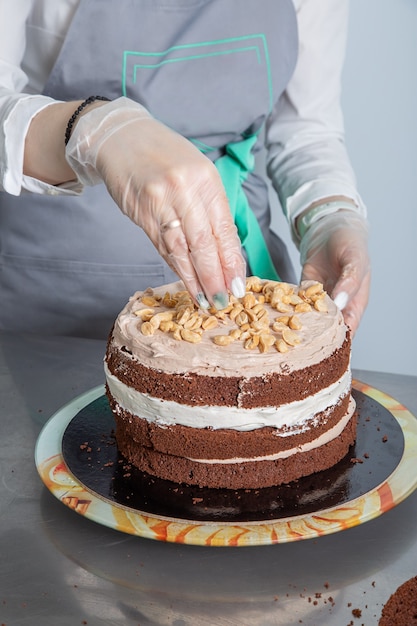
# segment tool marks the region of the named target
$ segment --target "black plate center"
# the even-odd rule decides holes
[[[255,490],[205,489],[180,485],[155,478],[141,472],[129,464],[118,452],[114,436],[114,420],[106,397],[102,396],[86,406],[71,420],[64,433],[62,444],[63,457],[70,471],[87,490],[112,503],[148,514],[198,521],[244,522],[273,520],[303,515],[341,505],[365,494],[386,480],[400,462],[404,448],[404,438],[400,425],[388,410],[373,399],[354,389],[353,393],[359,414],[357,441],[345,458],[332,468],[281,486]]]

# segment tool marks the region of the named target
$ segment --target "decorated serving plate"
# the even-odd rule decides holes
[[[114,436],[114,421],[102,385],[90,390],[57,411],[44,426],[38,438],[35,453],[36,466],[42,480],[51,493],[69,508],[95,522],[129,534],[161,541],[208,546],[258,546],[314,538],[344,530],[376,518],[401,502],[417,487],[417,475],[415,471],[415,452],[417,448],[417,419],[403,406],[385,393],[355,380],[353,390],[358,412],[358,431],[356,443],[345,458],[333,468],[287,485],[256,490],[221,490],[182,486],[153,478],[135,469],[118,452]]]

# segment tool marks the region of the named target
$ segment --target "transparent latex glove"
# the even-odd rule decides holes
[[[241,247],[220,176],[212,162],[186,139],[153,118],[144,107],[126,97],[97,107],[84,114],[75,126],[66,150],[66,159],[81,182],[90,185],[103,181],[115,202],[130,219],[144,230],[161,255],[182,280],[198,305],[206,309],[211,304],[218,308],[224,308],[228,301],[227,289],[239,298],[245,294],[245,262],[241,253]]]
[[[323,217],[309,226],[301,241],[300,250],[302,269],[302,279],[312,279],[323,283],[324,287],[343,312],[345,321],[354,336],[368,302],[370,283],[370,265],[367,242],[368,238],[368,227],[365,219],[353,211],[345,210],[340,210],[332,214]]]

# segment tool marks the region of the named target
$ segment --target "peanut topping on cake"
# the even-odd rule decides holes
[[[187,291],[167,292],[161,297],[151,289],[146,290],[139,301],[146,307],[135,310],[134,314],[140,318],[140,330],[143,335],[152,335],[159,331],[171,334],[175,340],[196,343],[201,341],[204,332],[221,326],[226,327],[227,333],[214,335],[211,340],[218,346],[226,346],[235,341],[240,341],[245,350],[257,350],[263,354],[273,347],[279,352],[284,353],[302,342],[302,314],[315,310],[321,313],[327,313],[326,294],[321,283],[317,282],[313,283],[306,288],[301,288],[281,282],[265,281],[255,277],[249,277],[246,282],[246,295],[240,299],[230,296],[228,306],[221,310],[212,308],[207,312],[203,312],[195,305]],[[271,309],[283,314],[271,319],[270,314]],[[158,307],[165,307],[165,311],[157,312]],[[229,329],[232,322],[233,328]]]

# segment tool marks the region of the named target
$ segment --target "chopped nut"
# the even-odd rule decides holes
[[[142,323],[140,329],[142,334],[146,336],[150,336],[154,334],[155,332],[155,327],[148,321]]]
[[[167,307],[170,308],[175,308],[176,304],[177,306],[177,301],[173,298],[172,298],[170,293],[168,292],[166,292],[162,299],[162,304]]]
[[[291,346],[294,346],[300,343],[300,339],[297,333],[292,330],[288,328],[285,328],[282,333],[282,337],[287,344]]]
[[[243,305],[239,303],[237,303],[232,309],[229,315],[230,318],[233,322],[239,314],[243,309]]]
[[[277,321],[275,321],[272,325],[272,330],[275,332],[279,332],[283,333],[281,332],[289,327],[285,324],[285,323]]]
[[[246,313],[247,312],[242,311],[236,316],[235,321],[237,325],[241,326],[244,324],[248,323],[248,317]]]
[[[302,327],[302,325],[299,318],[295,315],[294,315],[290,317],[288,324],[290,329],[295,330],[300,330]]]
[[[281,301],[279,301],[275,306],[276,310],[279,312],[285,313],[289,313],[292,312],[292,307],[289,305]]]
[[[141,301],[145,306],[150,307],[155,307],[159,306],[159,302],[157,301],[155,297],[146,295],[144,295],[143,297],[142,295]]]
[[[171,320],[167,321],[161,321],[159,328],[162,332],[169,332],[172,330],[176,327],[175,323]]]
[[[255,296],[251,293],[247,293],[242,299],[242,303],[245,309],[251,309],[254,305],[255,307],[256,301]]]
[[[257,316],[255,312],[251,309],[245,309],[245,313],[247,314],[248,318],[249,321],[252,322],[256,320],[257,320]]]
[[[202,328],[205,330],[210,330],[217,327],[219,323],[217,318],[214,316],[208,316],[202,320]]]
[[[276,307],[279,304],[283,302],[283,299],[285,295],[285,292],[280,287],[274,289],[271,296],[271,300],[270,302],[272,307]]]
[[[290,316],[281,316],[277,317],[276,320],[274,320],[285,325],[285,326],[289,326]]]
[[[316,300],[314,304],[314,307],[317,311],[322,312],[324,313],[328,311],[328,308],[326,303],[324,299],[322,298],[320,298]]]
[[[178,324],[183,325],[186,323],[191,316],[193,310],[190,306],[186,305],[184,306],[178,307],[176,320]]]
[[[275,346],[279,353],[285,353],[289,351],[288,344],[282,339],[277,339],[275,342]]]
[[[263,303],[259,302],[252,308],[252,312],[258,315],[264,311],[265,311],[265,309],[263,305]]]
[[[263,353],[267,352],[271,346],[275,344],[275,339],[272,335],[264,333],[259,336],[259,350],[262,354]]]
[[[217,335],[213,337],[213,340],[216,345],[222,346],[226,346],[233,342],[232,336],[228,335]]]
[[[269,320],[267,317],[263,317],[262,319],[256,320],[251,323],[251,328],[252,328],[257,331],[261,331],[266,329],[269,328]]]
[[[180,341],[182,340],[182,336],[181,334],[182,328],[180,325],[176,324],[173,330],[173,338],[176,340]]]
[[[184,326],[186,327],[193,331],[200,331],[202,326],[203,318],[200,316],[198,316],[195,320],[193,324],[189,326],[188,323]]]
[[[307,298],[311,298],[312,296],[322,292],[323,290],[323,284],[318,282],[309,286],[305,291],[305,295]]]
[[[167,311],[165,312],[161,312],[154,315],[150,318],[149,322],[154,328],[156,331],[159,327],[161,322],[164,321],[171,321],[173,318],[173,312]]]
[[[310,304],[304,301],[302,303],[295,305],[294,310],[297,313],[303,313],[311,311],[312,308]]]
[[[215,317],[218,319],[222,320],[226,320],[227,315],[225,311],[223,310],[219,310],[215,313]]]
[[[138,317],[142,317],[140,318],[144,321],[149,321],[149,320],[155,313],[155,312],[154,308],[146,308],[142,309],[138,309],[133,313]]]
[[[196,343],[200,342],[202,338],[200,334],[188,329],[184,328],[180,330],[181,334],[181,337],[186,341],[192,343]]]
[[[253,335],[246,339],[244,343],[244,348],[248,350],[250,350],[254,349],[259,345],[260,337],[257,335]]]
[[[290,299],[290,304],[294,306],[298,305],[296,304],[301,304],[303,301],[297,294],[293,294]]]
[[[184,328],[188,329],[192,329],[195,326],[197,328],[201,325],[202,321],[201,317],[197,311],[195,311],[195,312],[191,314],[187,321],[186,320],[183,324]]]
[[[284,290],[285,294],[291,294],[294,292],[294,288],[293,285],[290,284],[285,282],[281,282],[280,285],[280,287]]]
[[[258,293],[262,291],[262,283],[259,277],[253,276],[252,277],[248,277],[246,280],[246,290],[249,291],[253,291],[254,293]]]

